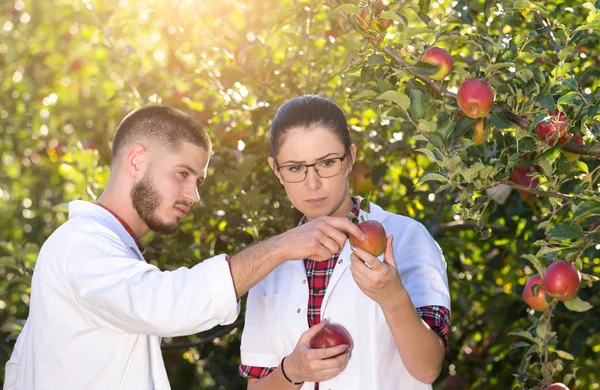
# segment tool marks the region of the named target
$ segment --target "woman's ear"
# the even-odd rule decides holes
[[[348,168],[348,172],[351,172],[356,161],[356,154],[357,148],[355,144],[354,143],[350,145],[349,151],[350,163]]]
[[[273,157],[269,157],[268,159],[268,163],[271,169],[274,173],[278,179],[281,184],[283,185],[283,182],[279,173],[276,167],[276,163]]]

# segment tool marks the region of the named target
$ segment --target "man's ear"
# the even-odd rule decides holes
[[[138,143],[131,146],[126,156],[125,163],[126,168],[128,173],[131,177],[136,177],[144,174],[145,166],[147,162],[148,156],[148,151],[143,145]]]
[[[273,157],[269,157],[268,159],[268,163],[271,169],[274,173],[282,185],[283,185],[283,181],[279,172],[276,167],[276,163]]]

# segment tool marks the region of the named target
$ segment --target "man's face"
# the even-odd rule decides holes
[[[208,153],[202,148],[189,143],[183,143],[177,151],[171,153],[153,154],[152,159],[142,179],[135,184],[131,192],[132,203],[140,217],[151,230],[165,234],[170,234],[176,232],[180,225],[180,221],[189,211],[193,203],[199,201],[198,186],[204,181],[209,160]]]

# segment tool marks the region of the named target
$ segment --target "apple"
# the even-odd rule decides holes
[[[345,328],[337,324],[328,324],[312,337],[309,343],[310,347],[314,349],[325,348],[329,348],[341,345],[348,345],[350,351],[353,346],[353,341],[350,335]]]
[[[564,154],[568,162],[574,162],[579,158],[579,154],[573,153],[567,151],[563,151]],[[583,137],[579,135],[573,135],[572,139],[572,143],[573,142],[577,144],[584,145],[585,143]]]
[[[543,390],[569,390],[569,388],[565,385],[561,383],[554,383],[549,386],[544,388]]]
[[[354,190],[359,194],[367,194],[375,189],[375,186],[372,179],[370,175],[371,170],[369,166],[362,162],[357,162],[354,166],[352,172],[353,181],[354,185]]]
[[[481,79],[472,78],[464,81],[460,86],[456,97],[458,105],[465,115],[471,118],[480,118],[486,116],[492,109],[494,105],[494,90],[490,84],[486,81]]]
[[[441,80],[447,76],[452,70],[453,66],[453,61],[452,57],[448,51],[444,49],[439,47],[433,46],[426,50],[424,54],[421,59],[422,62],[439,67],[436,73],[429,76],[432,79],[437,80]]]
[[[547,293],[560,301],[567,301],[576,296],[581,282],[581,277],[580,273],[574,265],[566,261],[556,261],[548,267],[544,275],[544,283]]]
[[[356,224],[362,230],[366,237],[365,241],[361,241],[357,238],[351,235],[350,238],[350,244],[354,246],[362,249],[374,256],[380,256],[385,252],[386,244],[386,232],[382,225],[377,221],[369,220]]]
[[[549,114],[548,117],[536,125],[536,131],[540,139],[544,141],[547,141],[550,146],[554,146],[559,139],[560,139],[562,145],[569,141],[568,132],[568,128],[569,118],[562,112],[555,111],[554,114]]]
[[[544,282],[542,276],[537,274],[530,277],[526,284],[522,295],[525,302],[532,308],[537,311],[543,311],[547,308],[549,304],[546,298],[546,291],[543,284]],[[535,285],[540,285],[534,296],[532,289]]]
[[[535,167],[531,166],[526,167],[522,166],[520,167],[516,167],[510,174],[510,180],[520,185],[531,188],[536,187],[539,183],[539,179],[529,176],[530,173],[536,172]],[[533,194],[531,192],[524,190],[518,190],[520,194],[524,200],[529,200]]]

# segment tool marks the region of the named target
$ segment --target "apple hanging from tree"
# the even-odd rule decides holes
[[[314,349],[335,347],[339,345],[348,345],[350,351],[353,346],[353,341],[350,335],[343,326],[336,324],[328,324],[312,337],[309,343],[310,347]]]
[[[452,70],[453,66],[453,61],[452,57],[448,51],[444,49],[439,47],[433,46],[426,50],[424,54],[421,59],[422,62],[439,67],[437,72],[435,74],[428,76],[432,79],[437,80],[441,80],[447,76]]]
[[[563,112],[556,111],[536,125],[536,131],[540,139],[544,141],[547,141],[550,146],[554,146],[559,139],[560,139],[562,145],[569,141],[568,127],[569,119]]]
[[[544,388],[543,390],[570,390],[567,386],[561,383],[554,383],[549,386]]]
[[[543,280],[541,275],[537,274],[530,277],[527,282],[524,289],[523,294],[523,300],[532,308],[537,311],[543,311],[547,308],[549,304],[546,298],[546,291],[543,284]],[[533,286],[540,286],[536,288]]]
[[[528,175],[537,171],[534,166],[522,166],[514,168],[510,175],[510,180],[516,183],[525,187],[529,187],[534,188],[539,184],[539,179]],[[524,190],[518,189],[519,193],[524,201],[530,201],[533,195],[531,192]]]
[[[480,79],[472,78],[464,81],[460,86],[456,97],[458,105],[465,115],[471,118],[481,118],[487,115],[492,109],[494,105],[495,94],[493,88],[487,81]]]
[[[548,294],[553,297],[561,301],[567,301],[575,297],[578,291],[581,281],[581,275],[575,266],[569,262],[565,261],[556,261],[548,267],[544,275],[544,285]]]

